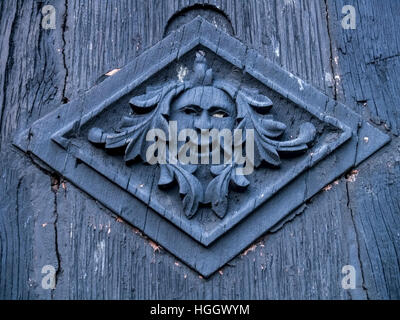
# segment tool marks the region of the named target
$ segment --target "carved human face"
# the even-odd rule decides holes
[[[236,111],[235,104],[227,93],[211,86],[194,87],[186,91],[182,94],[172,103],[170,116],[170,120],[177,121],[178,131],[185,129],[193,129],[200,133],[201,129],[219,129],[217,130],[227,129],[232,130],[234,127],[236,116]]]

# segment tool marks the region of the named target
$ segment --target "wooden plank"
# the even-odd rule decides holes
[[[400,3],[396,1],[384,1],[374,0],[367,3],[360,1],[352,1],[356,11],[356,30],[343,30],[339,22],[344,16],[341,12],[343,6],[349,3],[343,0],[339,1],[328,1],[330,34],[332,39],[332,63],[337,94],[340,100],[385,130],[389,130],[397,137],[400,132],[400,117],[398,106],[400,101],[398,75],[400,68],[400,42],[398,31]]]
[[[51,177],[35,167],[30,160],[12,147],[10,142],[17,130],[25,127],[51,110],[56,105],[61,103],[65,74],[62,61],[62,52],[61,27],[53,32],[44,31],[40,29],[41,16],[39,3],[35,1],[2,1],[0,14],[2,41],[0,48],[1,117],[0,128],[1,135],[0,144],[0,171],[2,179],[0,190],[0,239],[1,264],[0,275],[0,297],[5,298],[51,298],[51,292],[41,289],[41,270],[44,265],[50,264],[57,268],[58,264],[57,260],[54,197],[51,187]],[[62,7],[57,5],[58,19],[62,18]]]
[[[348,206],[351,210],[358,243],[358,255],[361,263],[365,290],[370,299],[399,299],[400,276],[399,231],[400,212],[398,196],[399,162],[399,139],[398,139],[400,119],[398,108],[399,102],[399,85],[400,59],[398,55],[400,42],[398,31],[399,19],[397,13],[400,8],[399,3],[392,1],[353,1],[357,16],[355,30],[344,30],[338,23],[344,16],[341,12],[343,6],[349,3],[345,1],[328,1],[327,5],[332,47],[332,64],[338,100],[343,102],[361,115],[392,135],[392,143],[357,168],[359,172],[354,182],[348,182]]]

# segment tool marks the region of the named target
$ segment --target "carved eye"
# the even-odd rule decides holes
[[[194,106],[187,106],[181,109],[181,112],[182,110],[185,114],[190,115],[197,115],[199,112],[198,107]]]
[[[214,112],[212,115],[212,117],[219,118],[224,118],[229,116],[226,112],[222,111],[216,111],[218,112]]]

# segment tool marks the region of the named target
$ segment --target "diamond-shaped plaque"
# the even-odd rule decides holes
[[[266,59],[233,37],[225,33],[200,17],[199,17],[169,35],[112,76],[93,88],[78,99],[62,106],[36,122],[16,138],[15,145],[39,159],[137,228],[204,276],[209,276],[333,180],[372,154],[389,141],[389,137],[363,120],[354,112]],[[145,161],[143,154],[147,144],[144,138],[149,129],[158,126],[163,127],[171,119],[200,128],[205,124],[209,126],[224,121],[232,127],[250,128],[254,130],[256,155],[254,172],[246,176],[236,176],[230,166],[185,167],[172,164],[151,165]],[[210,120],[190,120],[193,113],[200,116],[200,112],[217,118]],[[208,99],[198,98],[199,91]],[[184,109],[185,115],[178,113]]]

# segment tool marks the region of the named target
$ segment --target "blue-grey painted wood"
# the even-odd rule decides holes
[[[199,1],[48,1],[55,4],[57,12],[57,29],[41,30],[40,4],[35,1],[6,1],[0,1],[0,133],[0,174],[0,298],[109,298],[140,299],[183,298],[326,299],[370,298],[375,299],[400,298],[400,228],[399,178],[400,168],[398,128],[400,119],[398,115],[399,35],[396,28],[400,3],[391,0],[354,1],[359,18],[356,30],[343,30],[340,26],[341,8],[345,1],[255,1],[203,1],[216,5],[228,15],[238,38],[254,47],[263,55],[340,101],[352,106],[366,120],[385,126],[393,139],[389,145],[316,195],[298,212],[296,217],[262,238],[207,280],[203,279],[137,230],[126,224],[75,187],[34,164],[10,144],[14,136],[61,103],[72,99],[93,86],[100,77],[110,70],[123,66],[138,54],[161,39],[168,19],[178,10]],[[350,291],[341,288],[342,267],[348,264],[355,265],[358,289]],[[47,264],[54,265],[57,271],[57,285],[55,290],[43,290],[41,268]]]

